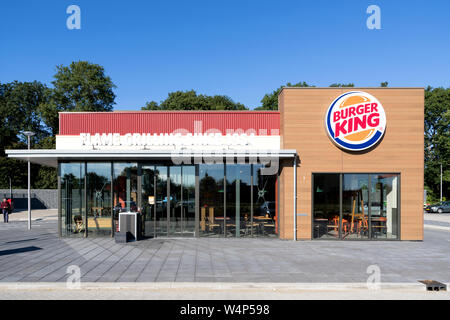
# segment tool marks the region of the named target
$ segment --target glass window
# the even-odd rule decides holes
[[[395,174],[373,174],[371,177],[370,199],[371,197],[371,230],[372,238],[379,238],[394,239],[398,238],[398,176]]]
[[[183,232],[183,236],[193,236],[195,232],[195,166],[182,166],[182,189],[183,193],[182,198],[182,210]]]
[[[85,167],[85,163],[60,163],[61,195],[61,229],[62,236],[81,235],[85,235],[86,221],[84,202],[84,187]]]
[[[168,185],[168,166],[156,166],[155,169],[156,184],[155,209],[155,229],[157,236],[168,236],[168,211],[168,201],[167,197]]]
[[[246,234],[250,232],[255,236],[274,236],[278,233],[277,226],[276,188],[276,183],[277,175],[264,175],[264,165],[260,164],[253,164],[253,217],[245,217],[245,222],[247,230]]]
[[[368,224],[369,208],[368,204],[369,192],[369,178],[368,174],[343,174],[342,213],[341,228],[342,239],[348,239],[363,238],[367,239],[369,236]]]
[[[313,181],[313,238],[339,238],[340,199],[340,174],[313,174]]]
[[[142,231],[145,237],[154,237],[156,229],[155,228],[155,224],[156,222],[154,218],[155,216],[154,212],[155,208],[155,185],[154,181],[155,177],[155,166],[149,165],[142,165],[141,169],[142,175],[141,183],[142,183],[141,189],[142,195],[141,213],[143,218]]]
[[[199,230],[199,236],[214,236],[223,235],[225,227],[224,222],[224,164],[218,164],[210,165],[204,164],[199,164],[199,191],[200,197],[199,201],[200,205]]]
[[[88,235],[111,235],[112,229],[111,204],[112,206],[111,189],[111,163],[91,163],[87,162],[87,219]]]
[[[251,217],[251,166],[248,164],[232,164],[230,165],[226,165],[226,180],[227,184],[226,189],[226,220],[225,224],[227,236],[234,236],[239,237],[242,235],[248,235],[250,230],[246,229],[246,223]]]
[[[343,174],[313,174],[313,181],[313,238],[360,239],[397,239],[399,235],[399,219],[398,200],[399,176],[395,174],[358,174],[347,173]],[[342,200],[342,211],[339,205]],[[339,183],[342,178],[342,187]]]
[[[113,186],[114,190],[113,205],[113,218],[116,233],[118,230],[118,221],[120,212],[138,212],[137,201],[137,163],[113,163]]]
[[[181,236],[183,232],[182,209],[182,166],[172,166],[169,168],[170,174],[170,206],[169,229],[169,235],[176,236]]]

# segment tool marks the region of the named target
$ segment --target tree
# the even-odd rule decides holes
[[[450,196],[450,105],[450,88],[436,88],[428,87],[425,91],[425,138],[425,173],[424,175],[425,185],[430,194],[432,200],[438,199],[440,194],[440,169],[441,163],[443,168],[443,195],[447,200]]]
[[[6,149],[23,149],[27,148],[26,137],[21,133],[24,131],[32,131],[36,134],[30,139],[33,145],[49,138],[50,130],[45,126],[41,120],[39,110],[39,106],[47,101],[47,87],[39,82],[21,82],[16,81],[6,84],[0,84],[0,118],[1,116],[0,143],[1,148],[0,155],[0,188],[9,188],[10,178],[13,187],[20,188],[25,188],[27,184],[27,166],[25,162],[14,159],[7,158],[4,151]],[[33,165],[31,168],[33,176],[38,176],[41,170],[54,171],[52,168],[45,168]],[[55,178],[50,184],[56,187],[56,171]]]
[[[388,83],[386,80],[385,82],[381,82],[380,85],[380,87],[388,87]]]
[[[208,96],[208,95],[197,94],[193,89],[189,91],[177,91],[169,93],[167,98],[158,105],[155,101],[147,102],[146,106],[142,107],[141,110],[248,110],[243,104],[234,102],[231,98],[223,95]]]
[[[353,87],[356,86],[352,83],[345,84],[339,83],[334,83],[329,86],[330,87]]]
[[[54,87],[49,93],[49,101],[41,106],[40,110],[44,121],[51,130],[53,135],[58,134],[58,125],[59,121],[58,112],[67,111],[112,111],[116,96],[112,90],[116,87],[112,82],[110,77],[105,75],[104,68],[99,65],[90,63],[86,61],[72,62],[68,67],[61,65],[57,66],[57,72],[54,76],[55,80],[52,83]]]
[[[310,85],[309,85],[305,82],[299,82],[295,84],[292,84],[288,82],[285,86],[282,86],[275,90],[271,93],[269,94],[265,94],[261,101],[262,105],[261,107],[258,107],[253,110],[278,110],[278,96],[283,88],[286,87],[315,87]]]

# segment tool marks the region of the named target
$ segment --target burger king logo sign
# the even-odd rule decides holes
[[[341,148],[351,151],[359,151],[367,149],[376,144],[382,137],[385,131],[386,125],[386,116],[382,104],[373,96],[367,93],[358,91],[344,93],[336,98],[328,108],[325,119],[325,125],[330,139]]]

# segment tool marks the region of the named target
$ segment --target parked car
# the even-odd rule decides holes
[[[450,201],[445,201],[427,206],[426,211],[428,212],[439,213],[450,212]]]

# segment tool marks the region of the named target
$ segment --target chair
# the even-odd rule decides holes
[[[357,229],[357,233],[363,235],[361,234],[368,231],[368,222],[366,217],[362,217],[362,219],[358,221]]]
[[[327,225],[327,229],[333,229],[333,232],[334,230],[336,234],[333,236],[338,237],[339,235],[339,218],[338,216],[334,216],[332,220],[333,224],[329,224]]]
[[[332,220],[333,224],[329,225],[331,224],[327,225],[328,230],[329,229],[332,229],[336,232],[335,237],[339,237],[339,227],[340,221],[339,216],[334,216]],[[343,232],[345,238],[346,235],[348,235],[348,222],[346,219],[342,219],[342,225],[344,233]]]
[[[204,207],[202,207],[201,210],[200,227],[201,231],[206,231],[206,208]]]
[[[378,218],[377,222],[380,222],[380,224],[373,224],[374,221],[372,219],[372,228],[375,230],[379,230],[377,231],[381,233],[385,231],[386,231],[387,225],[386,227],[387,219],[386,217],[381,217],[379,218]]]
[[[209,213],[208,222],[207,227],[208,225],[208,231],[211,232],[216,227],[220,227],[220,224],[216,223],[215,224],[214,213],[214,207],[209,207]]]

